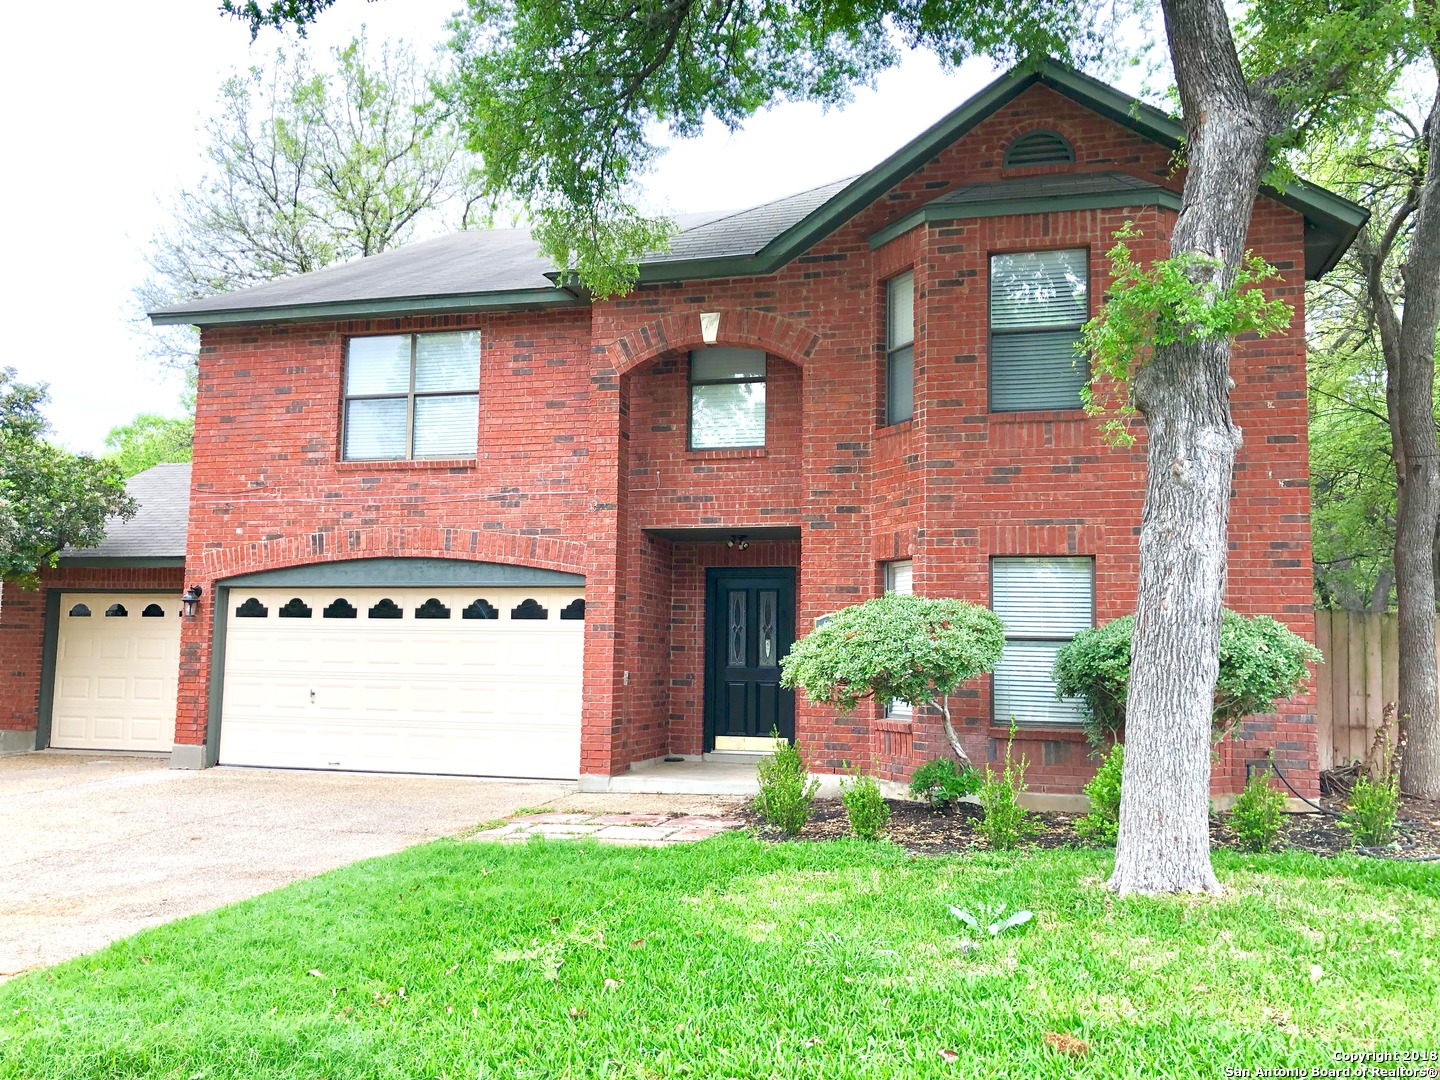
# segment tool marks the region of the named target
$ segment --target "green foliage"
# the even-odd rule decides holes
[[[1248,617],[1227,609],[1222,613],[1219,665],[1214,708],[1215,738],[1219,739],[1242,717],[1265,713],[1303,688],[1309,675],[1308,665],[1322,662],[1320,651],[1273,618],[1262,615]],[[1113,738],[1124,722],[1134,616],[1127,616],[1079,634],[1058,651],[1053,672],[1059,696],[1077,698],[1082,702],[1087,732],[1094,744]]]
[[[1373,781],[1363,774],[1355,784],[1338,822],[1350,832],[1356,844],[1365,847],[1377,847],[1390,843],[1394,836],[1394,828],[1400,803],[1398,777],[1393,775],[1387,780]]]
[[[936,809],[945,810],[965,796],[974,794],[979,789],[982,779],[979,772],[972,765],[959,763],[950,758],[936,758],[924,763],[915,770],[908,789],[912,797],[924,800]]]
[[[878,783],[873,777],[856,775],[851,781],[841,781],[841,797],[852,830],[859,839],[870,841],[879,840],[890,817],[890,807],[881,793]]]
[[[1118,836],[1121,784],[1123,769],[1123,744],[1116,743],[1102,762],[1095,775],[1085,786],[1084,791],[1090,803],[1090,812],[1076,821],[1076,831],[1083,837],[1094,842],[1109,845],[1115,844]]]
[[[130,423],[112,428],[104,441],[107,449],[106,459],[116,465],[123,476],[128,477],[144,471],[157,464],[190,462],[192,458],[194,430],[194,416],[168,417],[155,413],[140,413]]]
[[[983,811],[983,819],[976,827],[992,850],[1010,850],[1039,831],[1039,825],[1020,804],[1019,797],[1026,789],[1024,777],[1029,761],[1023,757],[1017,762],[1012,760],[1012,748],[1014,733],[1013,726],[1006,746],[1003,770],[993,770],[988,765],[977,796]]]
[[[760,790],[754,802],[755,810],[763,820],[780,828],[786,836],[796,836],[808,820],[819,785],[818,781],[810,778],[798,741],[782,742],[777,729],[771,731],[777,748],[770,756],[761,760],[757,767]]]
[[[1147,268],[1140,265],[1127,242],[1142,235],[1129,220],[1114,235],[1115,243],[1109,252],[1111,279],[1104,308],[1084,326],[1081,346],[1089,354],[1091,376],[1081,393],[1086,408],[1091,415],[1107,415],[1105,430],[1113,440],[1127,446],[1135,441],[1124,422],[1138,414],[1129,394],[1130,383],[1156,350],[1181,342],[1230,337],[1249,331],[1263,337],[1288,327],[1294,309],[1282,299],[1267,299],[1259,284],[1280,276],[1274,268],[1249,251],[1228,287],[1215,285],[1224,275],[1220,260],[1192,252],[1153,261]]]
[[[46,440],[48,428],[41,411],[49,396],[45,386],[18,383],[14,368],[0,368],[0,580],[13,581],[27,587],[37,587],[39,571],[55,565],[58,552],[67,546],[92,547],[104,539],[106,519],[114,515],[126,520],[135,513],[135,504],[125,492],[124,479],[114,464],[86,455],[75,455]]]
[[[712,120],[732,131],[757,112],[779,102],[805,100],[836,107],[902,57],[896,32],[911,46],[929,48],[953,65],[981,53],[1001,63],[1041,54],[1082,60],[1115,53],[1107,22],[1128,15],[1128,9],[1061,0],[1036,7],[994,0],[932,8],[893,5],[762,5],[714,0],[686,0],[645,10],[614,0],[472,0],[454,23],[459,70],[445,94],[473,150],[483,158],[490,192],[511,194],[523,203],[546,255],[599,297],[627,291],[635,281],[639,255],[663,247],[672,223],[638,205],[640,181],[663,153],[663,139],[697,137]]]
[[[782,662],[782,686],[802,689],[813,703],[831,706],[847,714],[864,698],[923,706],[948,696],[964,681],[991,670],[1001,657],[1004,641],[1003,623],[990,611],[978,605],[958,600],[888,594],[839,611],[795,644]]]
[[[276,51],[272,61],[229,76],[221,85],[216,113],[203,126],[206,172],[198,185],[181,190],[172,201],[169,224],[157,232],[147,249],[148,277],[135,291],[143,310],[239,289],[387,250],[420,237],[448,232],[482,221],[493,205],[478,191],[478,159],[466,152],[434,96],[432,83],[446,74],[436,63],[422,61],[402,42],[371,48],[362,36],[318,60],[303,48]],[[198,341],[191,327],[145,328],[155,359],[182,368],[194,364]]]
[[[1265,770],[1260,770],[1251,775],[1232,808],[1232,822],[1242,849],[1253,852],[1264,852],[1272,849],[1278,837],[1283,819],[1285,800],[1283,794],[1269,785],[1265,778]]]

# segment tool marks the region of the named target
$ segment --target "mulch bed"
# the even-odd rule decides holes
[[[893,843],[915,853],[937,855],[985,850],[988,846],[976,826],[982,815],[978,806],[965,803],[948,813],[937,812],[924,804],[887,799],[892,813],[885,835]],[[1404,798],[1397,825],[1398,840],[1384,849],[1366,849],[1363,854],[1401,860],[1440,859],[1440,803],[1417,799]],[[1282,829],[1282,848],[1330,856],[1356,851],[1350,836],[1329,813],[1289,814]],[[1078,814],[1034,813],[1041,829],[1031,842],[1040,848],[1093,847],[1074,830]],[[813,816],[798,839],[818,841],[851,836],[843,805],[837,799],[816,802]],[[1211,817],[1211,840],[1213,847],[1238,849],[1238,844],[1226,814]],[[741,814],[758,836],[771,842],[783,839],[778,830],[761,822],[748,807]],[[1332,800],[1322,799],[1321,804],[1334,811],[1340,808]]]

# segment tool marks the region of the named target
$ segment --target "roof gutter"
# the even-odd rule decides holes
[[[567,290],[546,288],[497,292],[354,301],[325,302],[275,307],[164,309],[148,314],[154,325],[187,325],[210,326],[359,318],[395,318],[436,312],[459,313],[497,309],[542,308],[585,306],[589,301]]]

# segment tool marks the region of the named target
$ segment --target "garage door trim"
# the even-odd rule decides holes
[[[585,576],[524,565],[461,559],[384,557],[329,561],[239,575],[214,582],[204,767],[218,764],[223,700],[226,636],[231,588],[286,587],[416,587],[467,585],[481,587],[584,587]],[[55,602],[58,629],[58,595]]]

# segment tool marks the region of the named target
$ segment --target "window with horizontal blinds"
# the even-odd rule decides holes
[[[901,595],[913,595],[913,564],[911,560],[898,560],[885,563],[885,591]],[[886,708],[886,714],[889,718],[908,720],[913,717],[913,708],[908,703],[896,700],[889,703]]]
[[[724,347],[692,351],[690,358],[690,444],[691,449],[756,448],[765,446],[766,390],[766,355],[763,351]]]
[[[380,460],[474,456],[478,441],[479,333],[474,331],[448,333],[391,335],[350,339],[347,345],[342,455],[347,460]]]
[[[1080,393],[1088,376],[1088,368],[1077,349],[1082,327],[1088,316],[1088,251],[1080,249],[995,255],[990,259],[990,407],[993,412],[1081,407]]]
[[[914,385],[914,272],[908,271],[889,280],[886,284],[886,378],[885,423],[889,425],[911,419],[913,415]]]
[[[1052,673],[1056,652],[1079,632],[1094,624],[1094,566],[1091,557],[1004,557],[991,560],[992,589],[991,608],[1004,624],[1006,641],[1003,656],[994,671],[992,681],[993,717],[997,724],[1038,725],[1079,726],[1083,719],[1078,700],[1057,698]]]

